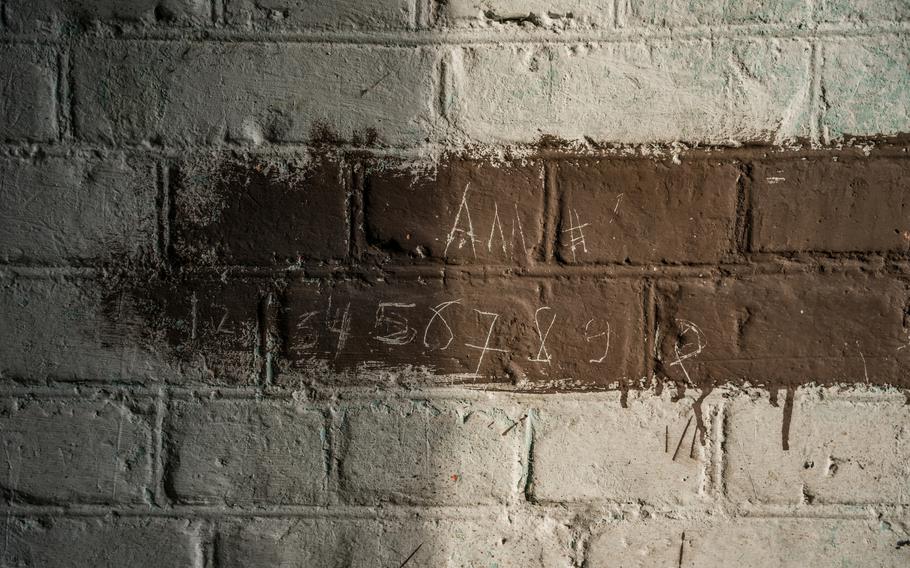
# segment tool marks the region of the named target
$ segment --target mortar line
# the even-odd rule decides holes
[[[828,135],[824,127],[824,123],[826,112],[826,105],[824,93],[823,72],[825,52],[824,44],[814,41],[811,45],[811,55],[812,83],[810,87],[811,107],[810,129],[814,130],[814,134],[809,136],[819,146],[830,144]]]
[[[700,142],[692,142],[692,146],[667,143],[628,146],[607,144],[600,146],[585,146],[568,150],[523,143],[501,144],[478,142],[474,145],[452,146],[434,142],[417,145],[384,148],[343,143],[314,145],[305,141],[271,143],[259,146],[227,142],[216,145],[198,144],[182,147],[159,146],[151,147],[138,143],[86,142],[76,139],[64,147],[57,143],[0,142],[0,152],[11,154],[27,154],[37,149],[50,156],[70,156],[74,151],[89,154],[97,152],[121,152],[131,155],[178,159],[190,152],[208,153],[219,150],[245,152],[281,156],[318,151],[340,152],[350,157],[358,156],[364,159],[391,158],[418,161],[427,161],[452,156],[478,161],[489,159],[483,152],[483,147],[488,146],[504,153],[504,160],[522,160],[535,159],[556,161],[600,158],[616,160],[646,160],[662,162],[674,157],[690,160],[716,160],[719,152],[728,160],[775,159],[782,160],[837,156],[870,159],[877,157],[892,157],[907,158],[910,134],[909,135],[852,137],[846,142],[820,146],[810,145],[808,140],[784,146],[768,141],[754,141],[737,145],[704,145]]]
[[[73,139],[71,130],[72,120],[72,108],[70,97],[70,68],[69,57],[70,47],[64,43],[56,54],[56,83],[54,91],[55,113],[57,125],[57,142],[64,142]]]
[[[349,242],[348,250],[349,264],[352,268],[366,255],[366,241],[364,233],[365,229],[364,196],[366,179],[363,161],[355,158],[350,164],[350,170],[345,177],[345,182],[349,189],[347,193],[348,199],[348,205],[347,210],[349,230],[348,236]]]
[[[445,49],[434,65],[434,70],[435,80],[432,88],[437,92],[431,94],[432,100],[436,103],[434,106],[439,120],[450,125],[452,121],[447,104],[446,105],[450,87],[449,82],[451,71],[453,54],[451,49]]]
[[[156,205],[157,221],[156,225],[157,241],[157,253],[160,261],[168,272],[171,268],[169,226],[171,205],[168,166],[160,161],[155,161],[154,166],[156,186]]]
[[[265,32],[218,28],[206,28],[198,30],[147,29],[139,31],[131,29],[120,30],[120,35],[113,37],[105,33],[85,34],[86,38],[113,42],[124,41],[231,43],[345,44],[386,47],[406,47],[452,45],[499,45],[605,43],[693,42],[724,39],[787,39],[852,38],[876,36],[903,35],[910,32],[910,22],[874,23],[861,27],[842,24],[828,24],[812,29],[796,29],[780,24],[749,24],[718,27],[684,27],[671,29],[642,27],[614,29],[608,28],[580,31],[566,31],[556,34],[548,30],[530,31],[517,31],[507,34],[493,34],[488,32],[456,29],[433,29],[398,32],[372,31],[365,32],[327,31]],[[66,41],[58,38],[28,33],[2,33],[0,42],[12,42],[54,44]]]
[[[645,371],[648,377],[656,377],[657,372],[655,360],[655,356],[656,350],[660,348],[656,334],[657,330],[656,315],[656,296],[655,283],[652,278],[647,277],[643,279],[642,292],[643,326],[644,342],[643,340],[644,357],[644,365]]]
[[[620,391],[615,388],[605,388],[581,390],[576,387],[553,393],[549,392],[503,389],[501,384],[495,387],[474,388],[463,385],[439,386],[428,385],[416,390],[410,385],[395,385],[378,394],[374,385],[351,385],[339,388],[336,384],[315,383],[309,386],[310,403],[314,408],[337,404],[356,403],[375,400],[379,397],[391,401],[419,401],[450,400],[473,401],[494,405],[513,404],[538,404],[554,398],[584,402],[596,400],[603,404],[619,403]],[[89,398],[97,394],[127,396],[151,402],[157,401],[163,388],[166,401],[194,401],[213,398],[220,400],[255,401],[279,404],[294,403],[299,390],[291,387],[276,387],[264,393],[256,387],[228,387],[201,384],[190,386],[163,385],[152,389],[146,386],[130,384],[61,382],[57,383],[0,387],[0,397],[11,398],[24,396],[53,400],[71,400]],[[840,386],[806,385],[801,387],[802,394],[823,391],[826,400],[855,404],[884,405],[903,405],[907,397],[896,387],[874,386],[859,392],[854,391],[840,392]],[[736,387],[729,389],[719,389],[708,400],[719,400],[724,395],[736,396],[765,395],[768,389],[743,389]],[[663,398],[654,388],[634,390],[635,396],[642,398]],[[700,389],[688,389],[683,398],[696,399],[700,393]]]
[[[197,557],[195,558],[196,568],[216,568],[215,557],[214,550],[218,533],[215,520],[211,519],[201,519],[200,524],[197,528],[198,543]]]
[[[739,165],[739,178],[737,182],[737,205],[736,210],[734,244],[736,256],[739,262],[748,262],[753,249],[753,215],[755,207],[753,185],[753,164],[745,162]]]
[[[421,18],[420,8],[421,0],[409,0],[408,7],[409,14],[408,23],[411,30],[418,30],[423,28],[420,22]]]
[[[544,176],[543,207],[544,217],[543,232],[542,262],[546,264],[552,264],[559,245],[559,239],[558,228],[564,202],[563,196],[559,194],[557,169],[559,165],[549,160],[544,163]]]
[[[224,7],[224,0],[211,0],[210,5],[210,20],[213,25],[218,26],[225,24]]]
[[[521,456],[523,465],[522,470],[523,482],[519,496],[519,501],[532,503],[533,469],[534,427],[536,416],[536,408],[527,408],[525,415],[524,433],[523,442],[521,448]]]
[[[154,504],[159,508],[166,508],[170,503],[164,485],[165,471],[164,430],[165,416],[168,410],[169,396],[166,387],[160,387],[155,398],[155,426],[153,432],[153,481],[154,485],[153,496]]]
[[[346,267],[327,267],[317,266],[278,268],[229,265],[213,265],[200,270],[190,269],[181,270],[180,277],[217,280],[221,275],[267,281],[274,278],[319,279],[340,282],[352,279],[396,279],[423,278],[431,280],[469,280],[475,278],[525,280],[529,281],[558,279],[583,280],[593,278],[608,278],[639,281],[647,277],[659,279],[695,279],[709,277],[795,277],[801,275],[827,275],[833,273],[859,278],[864,274],[883,276],[902,281],[910,280],[910,254],[871,254],[858,258],[850,253],[832,254],[812,252],[797,257],[770,253],[752,253],[741,262],[731,262],[720,264],[650,264],[630,265],[615,263],[572,265],[541,265],[529,267],[516,267],[509,265],[477,266],[459,266],[435,264],[419,265],[384,265],[379,269],[369,263]],[[103,268],[74,265],[32,265],[0,262],[0,277],[47,280],[69,278],[87,282],[106,279]]]
[[[620,29],[622,24],[619,12],[620,8],[620,4],[621,0],[613,0],[613,6],[612,23],[614,30]]]
[[[506,503],[483,505],[444,505],[416,502],[409,504],[387,503],[380,505],[286,505],[231,507],[214,505],[178,506],[166,509],[78,504],[40,505],[0,505],[0,513],[14,518],[54,516],[60,518],[122,518],[177,519],[215,523],[243,519],[276,519],[397,520],[413,518],[416,514],[429,519],[483,520],[496,518],[504,512],[523,513],[539,516],[569,517],[579,514],[588,514],[590,523],[614,520],[610,509],[617,507],[637,507],[646,509],[653,519],[671,520],[683,518],[692,521],[717,519],[716,510],[699,506],[675,506],[664,503],[640,503],[636,501],[591,500],[582,502],[546,501]],[[900,518],[907,515],[906,505],[883,503],[849,505],[845,504],[808,507],[789,506],[743,509],[732,514],[731,518],[750,519],[793,519],[874,520],[880,518]]]
[[[728,466],[725,448],[729,430],[729,409],[726,401],[721,401],[718,405],[718,413],[717,422],[714,426],[715,433],[714,448],[714,462],[715,486],[713,490],[714,498],[718,509],[722,515],[730,515],[726,481]]]

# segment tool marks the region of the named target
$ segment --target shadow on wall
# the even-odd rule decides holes
[[[655,204],[647,188],[657,187],[667,209],[693,207],[723,191],[737,191],[738,175],[724,175],[721,189],[702,183],[717,160],[694,155],[673,166],[652,159],[520,160],[497,164],[451,158],[429,171],[326,152],[307,156],[241,155],[178,159],[160,173],[168,189],[157,252],[110,260],[104,278],[12,279],[3,286],[3,374],[23,379],[110,380],[142,387],[168,385],[170,397],[136,414],[151,441],[157,418],[162,422],[160,489],[146,479],[151,496],[119,487],[148,458],[122,459],[119,436],[98,436],[99,463],[115,463],[110,483],[92,482],[88,493],[51,490],[23,452],[57,410],[15,404],[6,413],[22,432],[3,436],[10,466],[4,482],[10,502],[22,504],[69,502],[175,505],[210,528],[184,527],[221,566],[365,566],[426,565],[573,566],[580,562],[589,535],[584,506],[642,502],[670,509],[707,503],[719,488],[715,473],[719,405],[708,397],[717,385],[786,388],[781,427],[764,425],[786,451],[796,388],[808,382],[902,384],[905,287],[900,281],[839,266],[818,273],[809,268],[774,274],[712,272],[704,278],[701,265],[663,263],[649,247],[626,246],[620,262],[587,263],[584,259],[614,226],[637,227]],[[17,521],[5,556],[36,564],[49,553],[38,541],[68,538],[67,523],[50,520],[44,525]],[[599,180],[623,180],[583,207],[571,206],[595,183],[576,180],[592,168]],[[102,561],[85,550],[71,555],[84,565]],[[678,546],[675,534],[658,539],[668,551]],[[53,334],[47,322],[79,333]],[[607,204],[607,217],[596,215],[597,202]],[[103,432],[121,431],[105,421]],[[735,222],[720,223],[733,235]],[[649,175],[630,175],[637,166]]]

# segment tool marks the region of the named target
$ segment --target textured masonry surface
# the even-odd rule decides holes
[[[905,1],[425,0],[0,0],[0,561],[0,566],[343,567],[904,566],[910,563],[910,379],[910,222],[907,218],[910,133],[909,8]]]

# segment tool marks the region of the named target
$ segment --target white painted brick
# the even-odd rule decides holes
[[[622,26],[660,26],[664,27],[715,26],[745,24],[785,24],[796,27],[807,23],[810,11],[809,1],[803,0],[694,0],[672,1],[662,0],[619,0],[619,17]]]
[[[7,262],[60,264],[72,261],[105,260],[125,257],[136,259],[151,254],[154,250],[156,235],[156,192],[154,167],[151,163],[127,159],[121,155],[103,161],[53,157],[33,160],[0,159],[0,208],[3,212],[3,222],[0,226],[0,258]]]
[[[6,466],[0,469],[0,483],[18,502],[91,503],[147,503],[152,479],[152,417],[149,407],[133,408],[109,401],[4,399],[0,408],[0,442],[3,448]]]
[[[150,350],[138,340],[145,329],[145,322],[135,316],[134,307],[125,302],[121,305],[105,303],[106,292],[98,283],[82,279],[58,278],[54,279],[17,278],[0,280],[0,365],[0,376],[7,378],[103,381],[155,381],[174,376],[174,369],[164,363],[160,354]]]
[[[366,2],[358,0],[225,0],[225,18],[228,23],[236,25],[250,25],[267,30],[308,29],[348,30],[406,29],[412,26],[413,19],[414,3],[406,0],[373,0]]]
[[[377,566],[399,566],[414,552],[407,565],[440,567],[565,568],[573,566],[570,532],[567,527],[550,518],[513,515],[489,520],[425,520],[374,519],[352,520],[327,519],[311,520],[256,519],[250,522],[226,527],[219,536],[217,552],[220,566],[231,568],[254,566],[280,566],[284,568],[307,568],[315,566],[343,566],[351,568],[363,568]]]
[[[910,131],[910,73],[906,72],[910,64],[910,41],[905,37],[895,37],[847,39],[822,43],[822,88],[827,109],[822,118],[823,133],[826,138],[835,139],[843,137],[901,133]]]
[[[904,22],[910,20],[910,3],[905,0],[816,0],[816,21],[823,23],[839,23],[846,22],[862,24],[867,23],[896,22]]]
[[[854,504],[877,503],[910,503],[910,410],[901,399],[890,402],[859,402],[833,398],[818,398],[796,394],[789,434],[789,451],[782,451],[781,431],[783,418],[783,403],[776,409],[764,398],[753,401],[741,396],[731,406],[726,443],[727,493],[733,501],[756,503],[841,503]]]
[[[524,26],[539,26],[586,27],[609,28],[613,27],[613,0],[450,0],[443,5],[443,15],[449,23],[467,25],[490,24],[520,24]]]
[[[225,503],[229,505],[254,503],[283,504],[317,504],[325,501],[328,478],[326,459],[328,449],[323,415],[318,411],[292,403],[218,400],[200,402],[175,402],[168,420],[167,443],[173,462],[168,462],[166,484],[175,499],[184,503]]]
[[[90,140],[117,141],[150,141],[171,144],[218,143],[226,139],[243,142],[302,142],[331,135],[347,140],[367,140],[374,131],[380,142],[392,144],[415,143],[424,139],[432,121],[434,48],[392,48],[295,44],[232,43],[224,44],[141,43],[101,41],[75,51],[75,114],[77,135]]]
[[[884,520],[864,521],[829,519],[717,519],[712,521],[668,521],[656,520],[641,522],[607,524],[591,539],[585,566],[621,566],[628,568],[680,566],[686,568],[727,568],[731,566],[771,566],[783,568],[815,568],[839,566],[874,566],[882,568],[907,566],[910,551],[898,545],[909,537],[899,523],[890,523]],[[684,534],[682,558],[679,553]]]
[[[157,24],[174,25],[203,24],[211,21],[211,4],[209,0],[6,0],[7,19],[12,30],[20,33],[37,32],[55,32],[77,25],[84,25],[96,23],[117,24]]]
[[[69,568],[110,568],[119,567],[142,568],[197,568],[201,566],[202,556],[198,526],[194,523],[176,520],[125,519],[110,521],[99,519],[54,519],[50,520],[14,519],[6,518],[4,547],[0,553],[0,566],[15,566]]]
[[[345,447],[340,469],[340,482],[345,499],[352,502],[369,503],[389,500],[450,505],[488,503],[507,501],[523,486],[520,449],[524,436],[523,423],[509,429],[523,415],[518,408],[497,408],[486,405],[440,401],[418,402],[379,402],[368,406],[343,408],[342,429]]]
[[[45,47],[33,45],[17,45],[5,44],[0,52],[0,69],[3,69],[4,80],[0,89],[0,140],[24,140],[45,141],[53,139],[57,136],[57,124],[55,99],[56,79],[56,64],[53,52]]]
[[[742,41],[718,41],[658,42],[651,45],[622,43],[568,46],[486,46],[467,49],[454,55],[455,94],[445,102],[455,121],[470,137],[487,142],[533,142],[544,134],[565,139],[593,138],[598,141],[633,143],[685,141],[710,142],[780,140],[808,135],[809,84],[807,44],[796,40]]]
[[[533,446],[531,458],[532,481],[531,492],[534,499],[547,502],[597,502],[601,501],[640,502],[669,506],[697,503],[703,500],[707,485],[706,463],[708,446],[692,445],[697,423],[694,417],[686,430],[688,419],[693,416],[691,398],[672,403],[668,397],[631,396],[626,409],[620,407],[618,396],[592,396],[566,400],[553,396],[536,406],[533,417]],[[707,431],[711,432],[711,407],[704,404]],[[673,457],[678,446],[680,450],[674,462]],[[711,438],[706,436],[706,444],[711,444]]]

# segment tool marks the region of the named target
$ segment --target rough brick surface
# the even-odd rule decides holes
[[[347,191],[341,166],[336,160],[306,164],[261,157],[245,159],[225,159],[214,165],[187,163],[175,178],[174,213],[175,252],[182,263],[192,265],[212,263],[254,265],[284,264],[309,260],[328,260],[346,257],[350,230],[347,218]]]
[[[225,5],[225,19],[229,24],[252,26],[270,30],[303,29],[360,30],[391,29],[405,29],[411,27],[414,16],[412,15],[414,3],[403,0],[386,0],[367,2],[359,0],[319,0],[315,2],[307,0],[226,0]]]
[[[713,161],[660,164],[647,160],[592,161],[560,164],[557,178],[563,201],[559,226],[559,259],[572,263],[599,262],[679,262],[698,263],[717,262],[734,250],[739,171],[735,164]]]
[[[341,409],[344,450],[340,462],[340,486],[348,502],[368,504],[390,501],[447,505],[486,504],[511,501],[521,485],[522,469],[520,445],[524,437],[521,409],[461,403],[380,403],[364,407],[348,407]]]
[[[115,325],[123,305],[129,306],[133,317],[131,332],[153,353],[159,354],[179,371],[173,379],[228,384],[251,384],[259,379],[262,363],[261,339],[262,331],[259,319],[259,305],[267,300],[268,285],[252,279],[228,282],[190,278],[177,281],[154,280],[144,282],[138,287],[115,288],[105,299],[105,319]]]
[[[600,397],[563,401],[555,400],[533,410],[532,420],[533,438],[530,494],[534,500],[546,502],[637,502],[667,506],[697,503],[705,493],[707,472],[705,446],[692,438],[697,436],[691,400],[672,404],[665,399],[647,398],[630,401],[627,409],[620,408],[618,397],[609,402]],[[706,407],[700,412],[711,413]]]
[[[836,566],[876,566],[894,568],[905,565],[908,558],[905,542],[909,533],[897,523],[884,520],[868,521],[829,519],[752,519],[735,521],[719,520],[708,524],[680,522],[638,522],[625,525],[606,525],[590,544],[589,561],[594,566],[607,565],[617,558],[623,559],[623,566],[638,568],[657,566],[671,566],[720,568],[732,565],[777,566],[789,568]]]
[[[449,110],[459,127],[473,137],[494,142],[534,142],[543,135],[569,139],[604,139],[619,143],[668,142],[679,140],[703,140],[720,143],[727,139],[775,140],[809,135],[807,110],[800,110],[809,99],[808,46],[798,41],[783,40],[770,42],[726,41],[645,45],[621,43],[566,47],[511,46],[470,48],[458,53],[454,67],[455,87]]]
[[[910,6],[902,0],[821,0],[816,5],[817,12],[816,19],[823,23],[841,23],[846,22],[863,24],[868,23],[897,22],[904,22],[910,19]]]
[[[301,520],[261,519],[246,524],[226,527],[219,538],[218,559],[224,568],[237,568],[249,566],[286,566],[290,568],[302,568],[312,566],[346,566],[357,568],[379,565],[396,567],[410,557],[415,566],[461,567],[466,566],[496,566],[504,568],[568,568],[574,564],[570,530],[552,518],[523,516],[504,517],[478,521],[439,520],[433,519],[356,521],[352,520]]]
[[[620,2],[619,19],[626,26],[658,26],[674,28],[678,27],[735,24],[785,23],[794,27],[807,24],[810,12],[810,4],[800,0],[776,0],[761,2],[753,0],[740,1],[722,0],[689,0],[685,2],[668,2],[664,0],[645,0],[634,2]]]
[[[906,192],[905,181],[910,170],[910,161],[903,159],[868,159],[800,160],[793,159],[755,164],[752,172],[754,205],[752,243],[754,250],[775,252],[812,251],[851,252],[856,251],[907,251],[910,246],[910,231],[905,212],[910,205],[910,196]]]
[[[75,122],[77,134],[89,140],[163,143],[177,145],[231,141],[246,143],[279,142],[303,142],[334,137],[351,142],[374,140],[392,144],[410,143],[421,139],[429,127],[431,106],[431,73],[436,53],[431,49],[364,48],[353,46],[322,47],[310,44],[279,45],[251,43],[229,44],[169,43],[145,44],[112,41],[96,43],[76,50],[74,61]]]
[[[152,417],[148,407],[133,408],[110,401],[57,400],[16,398],[4,400],[0,409],[0,441],[5,453],[7,466],[0,473],[0,483],[14,501],[25,503],[144,503],[148,501],[152,478]]]
[[[753,384],[859,382],[882,384],[904,384],[906,357],[899,349],[907,341],[902,313],[907,299],[904,285],[894,280],[846,274],[826,276],[797,275],[786,277],[759,276],[740,279],[703,280],[670,284],[661,287],[658,309],[659,370],[672,379],[686,383],[722,384],[731,381],[748,381]]]
[[[894,38],[880,39],[830,41],[823,45],[823,64],[821,72],[821,82],[825,90],[826,111],[822,119],[823,134],[828,138],[839,138],[852,135],[867,135],[872,132],[889,135],[910,131],[910,78],[907,74],[909,39],[899,36]]]
[[[94,282],[83,279],[63,279],[8,278],[0,281],[0,338],[0,374],[9,379],[101,381],[156,381],[171,374],[168,367],[156,353],[150,352],[141,340],[141,321],[129,302],[115,302],[107,305],[104,291]]]
[[[726,443],[728,459],[726,486],[732,500],[750,504],[777,503],[830,504],[907,503],[910,498],[909,443],[906,430],[910,413],[901,398],[895,396],[893,401],[818,400],[810,395],[801,397],[798,392],[789,427],[789,451],[782,451],[779,436],[779,427],[783,421],[783,408],[771,406],[767,400],[750,400],[744,396],[731,406]]]
[[[455,263],[527,265],[540,255],[541,249],[544,196],[543,165],[539,162],[527,162],[504,165],[457,161],[427,173],[391,169],[383,162],[367,175],[364,202],[367,243],[379,251],[394,257],[429,258]]]
[[[643,363],[644,341],[641,290],[625,282],[589,280],[543,288],[532,280],[514,281],[495,279],[442,281],[429,278],[419,283],[401,281],[332,283],[305,281],[289,286],[281,319],[283,383],[292,384],[301,376],[337,383],[340,377],[328,371],[351,371],[357,381],[384,382],[389,379],[382,371],[401,373],[404,383],[426,372],[452,376],[449,380],[471,383],[516,383],[528,388],[548,388],[552,385],[604,386],[626,379],[637,379],[645,374]]]
[[[48,141],[56,138],[58,130],[55,99],[56,78],[56,63],[54,53],[48,48],[6,44],[0,52],[0,66],[4,71],[6,78],[0,91],[0,140]]]
[[[175,401],[167,427],[167,449],[168,455],[166,485],[173,498],[182,503],[223,503],[230,505],[263,503],[280,504],[314,504],[324,502],[327,488],[326,435],[324,418],[320,412],[300,405],[259,401],[221,401],[201,403]]]
[[[100,23],[119,25],[203,25],[211,21],[211,4],[205,0],[6,0],[7,19],[11,28],[17,32],[55,32],[78,26],[87,26]]]
[[[513,25],[525,27],[539,26],[564,28],[583,27],[611,27],[613,23],[613,11],[614,3],[610,0],[451,0],[443,4],[445,21],[449,24],[472,25]]]
[[[195,524],[182,521],[139,519],[125,519],[110,521],[99,519],[42,520],[22,519],[9,519],[6,524],[7,536],[0,561],[6,566],[52,566],[62,568],[107,567],[129,566],[139,568],[148,568],[166,566],[176,568],[197,568],[201,555],[199,529]]]
[[[116,156],[108,160],[80,160],[69,158],[47,158],[34,160],[0,159],[0,207],[3,211],[4,222],[0,226],[0,256],[5,262],[53,264],[121,258],[137,259],[154,254],[157,228],[155,172],[151,162]]]

